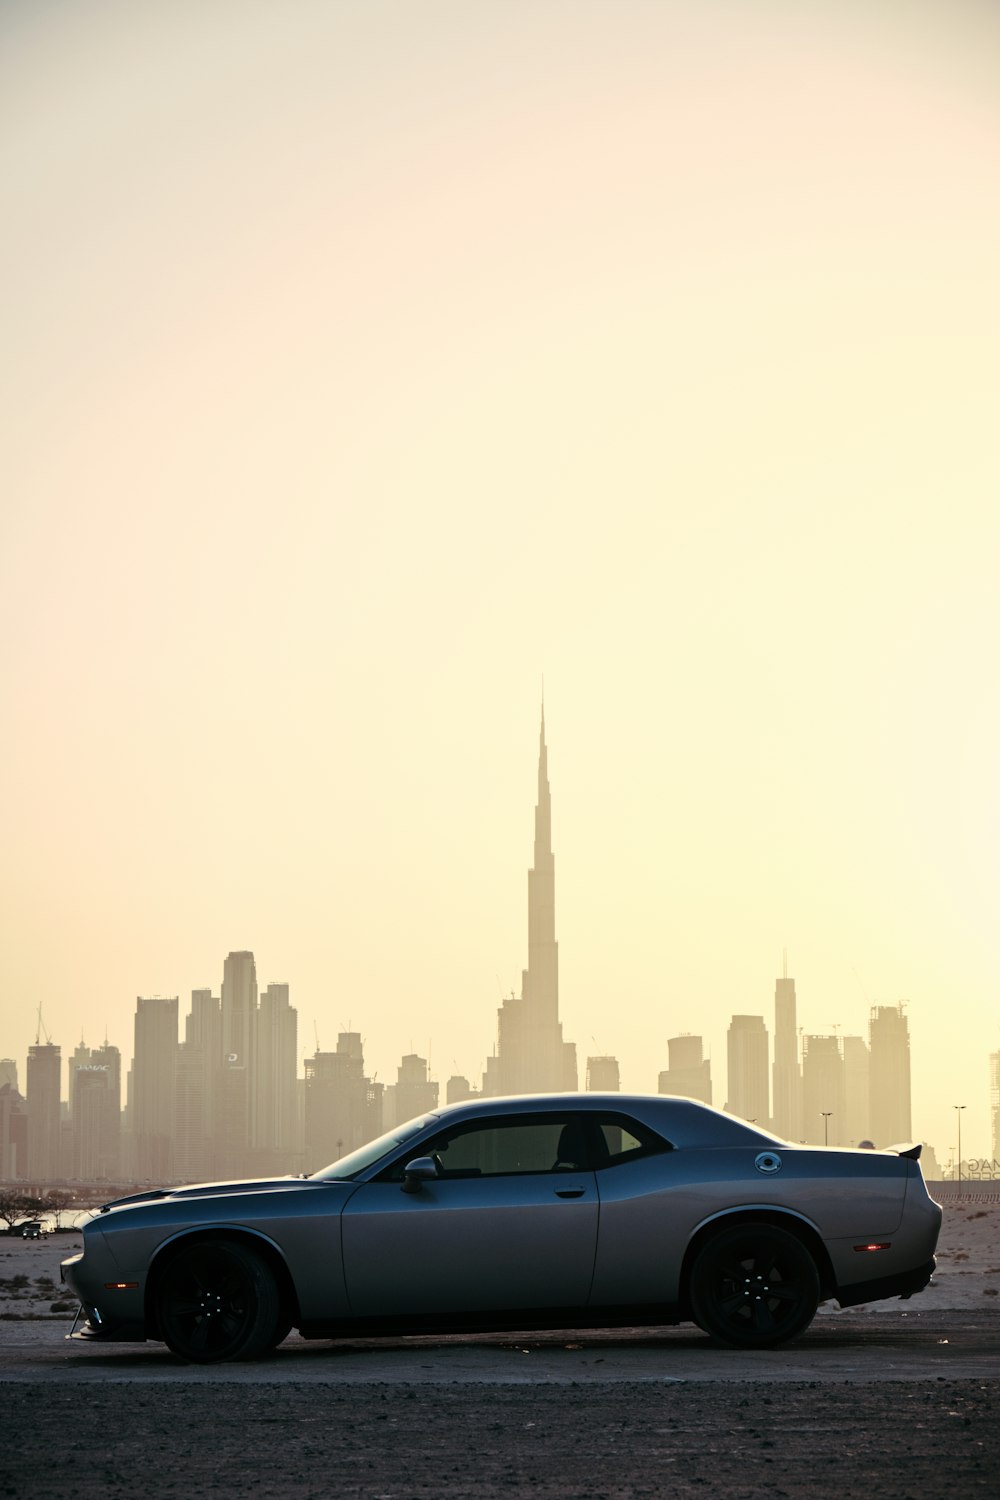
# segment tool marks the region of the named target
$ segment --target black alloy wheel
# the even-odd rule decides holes
[[[155,1298],[160,1335],[174,1354],[189,1362],[207,1363],[256,1358],[274,1346],[282,1325],[280,1298],[274,1275],[255,1252],[237,1243],[223,1240],[200,1240],[178,1250],[165,1270]]]
[[[818,1305],[820,1289],[818,1270],[807,1248],[794,1235],[771,1224],[749,1222],[720,1231],[702,1247],[693,1264],[688,1290],[693,1319],[708,1334],[733,1347],[762,1348],[774,1346],[802,1332],[813,1319]]]

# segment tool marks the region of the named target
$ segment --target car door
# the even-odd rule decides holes
[[[670,1143],[628,1115],[611,1112],[606,1116],[591,1117],[591,1159],[595,1165],[600,1205],[600,1232],[591,1299],[593,1307],[610,1307],[633,1303],[660,1304],[676,1300],[681,1262],[688,1238],[688,1195],[704,1192],[703,1185],[692,1182],[691,1153],[673,1151]]]
[[[351,1314],[368,1317],[584,1306],[588,1298],[596,1253],[598,1206],[595,1176],[587,1161],[585,1133],[579,1116],[547,1114],[498,1116],[450,1127],[411,1153],[435,1158],[440,1174],[411,1193],[402,1189],[405,1156],[377,1180],[360,1185],[345,1207],[342,1218],[343,1260]]]

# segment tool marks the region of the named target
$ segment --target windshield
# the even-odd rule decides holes
[[[315,1179],[330,1180],[348,1180],[389,1153],[397,1146],[419,1133],[438,1116],[427,1114],[397,1127],[343,1157],[312,1175]]]

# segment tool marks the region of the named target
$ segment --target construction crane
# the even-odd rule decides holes
[[[46,1045],[52,1045],[50,1035],[45,1027],[42,1017],[42,1005],[39,1001],[38,1009],[36,1035],[36,1040],[35,1045],[39,1045],[41,1036],[44,1034]]]

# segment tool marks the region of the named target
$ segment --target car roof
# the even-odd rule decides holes
[[[534,1094],[480,1098],[445,1106],[432,1112],[428,1119],[442,1125],[520,1114],[580,1112],[627,1115],[649,1126],[677,1146],[728,1146],[774,1143],[777,1138],[736,1117],[692,1099],[681,1096],[626,1094],[615,1092],[580,1092],[576,1093]]]

